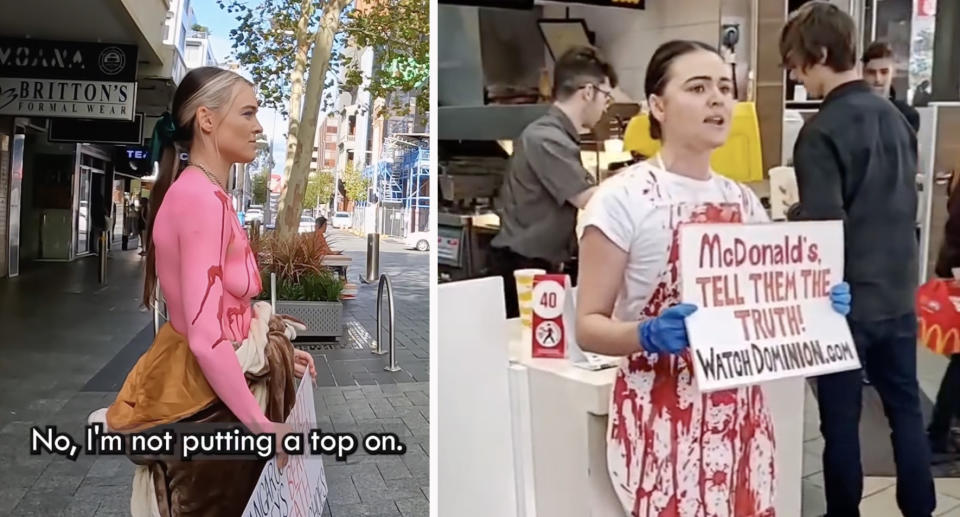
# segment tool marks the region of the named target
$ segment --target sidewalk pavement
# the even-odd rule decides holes
[[[81,440],[88,413],[112,402],[128,370],[153,339],[152,314],[139,307],[142,284],[142,258],[134,251],[111,253],[107,286],[97,285],[97,259],[86,259],[67,264],[29,264],[18,278],[0,280],[0,323],[3,358],[0,362],[0,499],[0,516],[128,516],[133,465],[127,458],[81,455],[75,463],[59,456],[28,454],[30,427],[52,425]],[[316,389],[318,428],[362,435],[375,432],[395,432],[409,450],[404,456],[368,456],[361,451],[343,462],[325,458],[329,494],[324,516],[428,516],[429,458],[429,335],[428,254],[402,250],[400,246],[382,246],[382,270],[391,276],[395,289],[397,361],[404,371],[380,376],[387,357],[370,354],[371,336],[375,336],[376,285],[360,287],[357,299],[345,302],[345,322],[349,331],[341,343],[325,343],[320,348],[298,342],[295,346],[311,349],[326,384]],[[364,240],[332,231],[331,243],[355,258],[349,273],[354,282],[363,267]]]

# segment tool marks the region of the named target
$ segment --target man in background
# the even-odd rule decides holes
[[[890,100],[905,117],[915,132],[919,131],[920,121],[919,112],[905,102],[900,100],[896,99],[892,87],[892,83],[895,67],[894,54],[891,48],[887,43],[880,41],[875,41],[864,52],[862,58],[864,80],[869,84],[875,93]]]
[[[574,256],[576,248],[575,232],[577,211],[585,206],[595,191],[594,180],[582,165],[580,154],[580,131],[590,131],[600,120],[612,100],[612,91],[617,85],[617,76],[611,65],[602,59],[594,48],[574,47],[564,53],[555,63],[553,89],[554,102],[547,113],[526,127],[515,143],[513,155],[498,200],[501,228],[491,244],[493,249],[491,260],[493,267],[504,279],[507,316],[512,318],[520,315],[513,271],[528,268],[544,269],[549,273],[561,273],[564,263]]]
[[[915,181],[917,169],[916,132],[892,103],[876,94],[856,70],[856,29],[851,17],[831,3],[816,1],[805,4],[792,14],[781,34],[780,51],[785,69],[814,96],[823,99],[819,112],[806,122],[797,139],[793,155],[800,200],[799,219],[843,221],[845,257],[843,279],[851,285],[852,305],[848,323],[862,361],[882,401],[890,425],[897,477],[897,503],[904,516],[930,517],[937,503],[929,463],[930,454],[920,409],[916,365],[917,321],[914,307],[918,268],[918,246],[914,230],[918,199]],[[858,516],[863,487],[859,427],[862,404],[862,378],[860,369],[820,376],[816,380],[821,429],[825,441],[823,459],[827,516]]]

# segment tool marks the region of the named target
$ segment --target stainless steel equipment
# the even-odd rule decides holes
[[[499,230],[499,218],[493,213],[477,214],[462,214],[440,213],[438,217],[438,270],[441,282],[455,281],[491,275],[489,255],[491,249],[490,242]]]

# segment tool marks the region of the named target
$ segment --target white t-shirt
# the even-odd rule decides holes
[[[625,512],[636,515],[706,515],[725,517],[773,515],[775,477],[773,426],[759,385],[705,394],[698,390],[689,353],[673,355],[647,353],[638,347],[637,352],[621,360],[611,395],[608,424],[607,462],[612,484]],[[767,216],[754,193],[736,182],[714,174],[707,180],[696,180],[666,171],[649,163],[640,163],[602,183],[579,220],[578,231],[593,225],[629,255],[622,285],[616,300],[613,317],[626,322],[656,317],[665,308],[679,302],[678,226],[688,222],[767,222]]]
[[[671,254],[675,246],[675,231],[681,223],[715,221],[717,217],[732,222],[738,219],[746,223],[764,223],[770,220],[753,190],[713,172],[709,180],[699,180],[666,171],[649,162],[641,162],[602,183],[580,216],[578,223],[578,236],[588,225],[598,228],[615,244],[629,254],[623,287],[618,295],[613,316],[620,321],[634,321],[659,314],[658,300],[671,293],[655,292],[662,282],[664,290],[671,291],[677,287],[678,261]]]

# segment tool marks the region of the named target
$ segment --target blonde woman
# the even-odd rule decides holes
[[[175,92],[172,114],[159,121],[154,139],[164,146],[159,174],[151,195],[147,234],[146,278],[142,300],[151,307],[158,279],[167,305],[170,321],[161,329],[150,349],[141,357],[106,416],[109,430],[131,433],[170,424],[212,424],[207,431],[238,423],[254,433],[284,434],[291,429],[283,423],[295,400],[294,378],[315,372],[311,355],[291,347],[283,320],[266,312],[267,303],[252,309],[251,301],[262,289],[257,263],[227,192],[229,168],[235,163],[248,163],[255,158],[257,136],[263,131],[257,119],[258,103],[252,84],[233,72],[207,66],[189,71]],[[229,516],[241,514],[265,463],[255,458],[241,461],[206,460],[181,462],[174,459],[143,460],[150,470],[161,516]],[[250,384],[260,385],[263,401],[254,396]],[[256,353],[250,354],[247,343],[260,343]]]

